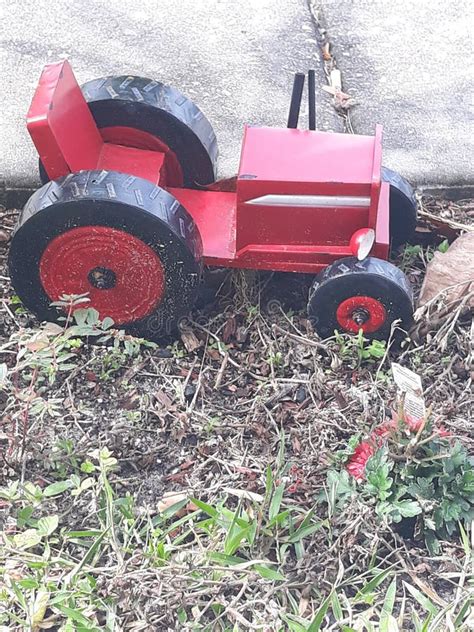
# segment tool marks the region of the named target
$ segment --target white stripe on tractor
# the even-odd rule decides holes
[[[286,206],[317,207],[370,207],[370,197],[360,196],[348,196],[300,195],[268,194],[260,197],[249,200],[245,203],[254,205],[275,206]]]

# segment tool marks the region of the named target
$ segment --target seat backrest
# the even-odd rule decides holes
[[[71,68],[67,60],[45,66],[36,89],[27,117],[27,128],[49,177],[55,179],[64,175],[84,169],[96,169],[103,144],[100,134]]]

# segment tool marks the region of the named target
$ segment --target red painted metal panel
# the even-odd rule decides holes
[[[116,171],[147,179],[154,183],[162,186],[165,184],[162,169],[165,159],[165,154],[160,152],[137,149],[109,143],[104,143],[97,165],[97,169]]]
[[[93,169],[97,166],[103,143],[101,137],[68,62],[64,61],[55,64],[47,65],[42,74],[27,116],[27,127],[47,172],[51,179],[82,169]]]
[[[376,242],[372,250],[371,254],[382,259],[388,259],[390,247],[390,235],[389,226],[390,212],[389,201],[390,185],[387,183],[382,183],[380,189],[379,203],[377,211],[376,229]]]
[[[247,127],[244,138],[239,171],[239,186],[244,186],[241,180],[249,177],[268,182],[285,182],[299,185],[303,183],[321,184],[334,183],[339,185],[339,193],[341,184],[348,184],[346,194],[351,195],[351,185],[365,184],[368,193],[372,178],[374,147],[374,136],[352,135],[283,128]]]
[[[347,245],[353,232],[359,228],[369,226],[369,210],[366,205],[340,206],[335,202],[333,206],[320,207],[309,204],[305,207],[289,205],[285,207],[247,205],[248,201],[264,195],[315,195],[372,197],[371,204],[377,206],[378,192],[373,182],[376,168],[374,160],[381,137],[359,136],[300,130],[247,127],[245,133],[237,184],[237,250],[254,243],[292,244],[334,244]]]
[[[232,265],[241,268],[275,270],[275,271],[294,272],[317,273],[335,260],[344,257],[353,256],[349,246],[322,246],[272,245],[251,245],[238,252],[237,257]]]
[[[170,193],[176,197],[190,213],[199,228],[202,237],[204,250],[204,262],[208,265],[256,269],[315,273],[339,258],[352,255],[348,241],[343,245],[315,245],[315,240],[305,245],[292,243],[289,239],[284,244],[256,243],[243,248],[237,253],[235,249],[235,225],[236,199],[235,194],[227,192],[199,191],[186,189],[170,188]],[[258,233],[255,229],[254,236],[258,240]]]
[[[367,208],[354,207],[344,208],[331,207],[325,208],[272,206],[241,204],[238,208],[237,241],[237,250],[251,244],[339,245],[348,244],[351,236],[357,229],[367,226]]]
[[[168,188],[169,192],[174,195],[192,216],[198,227],[203,241],[204,257],[205,263],[211,265],[229,265],[235,258],[235,226],[236,196],[233,192],[205,191],[175,188]]]
[[[198,225],[203,238],[205,261],[211,265],[315,273],[339,258],[353,255],[348,242],[355,231],[369,226],[369,208],[375,205],[376,239],[372,254],[387,259],[389,243],[388,222],[389,218],[388,185],[382,185],[380,197],[380,129],[375,137],[361,137],[283,130],[247,128],[237,184],[237,194],[208,191],[204,192],[176,189],[170,190],[191,213]],[[286,198],[281,203],[281,195],[320,196],[338,196],[337,204],[331,205],[331,198],[322,200],[326,206],[320,206],[321,198],[299,198],[297,202],[308,206],[294,205],[285,206]],[[290,159],[282,157],[277,148],[288,139],[295,149],[301,146],[303,159],[299,155]],[[331,164],[316,161],[310,173],[311,160],[307,156],[312,152],[316,155],[325,148],[329,151]],[[258,197],[271,194],[271,204],[258,203]],[[356,200],[347,200],[347,196],[356,196]],[[356,164],[347,165],[351,158]],[[318,150],[316,140],[321,142]],[[335,149],[332,144],[336,137]]]
[[[176,156],[165,143],[155,136],[142,130],[121,126],[101,127],[100,132],[103,142],[138,149],[147,150],[164,154],[163,159],[164,164],[161,166],[160,181],[161,186],[171,186],[178,187],[183,185],[183,175],[181,167]]]
[[[375,130],[373,160],[371,183],[371,202],[369,210],[369,219],[368,226],[375,229],[377,218],[377,210],[379,202],[380,189],[381,185],[382,150],[382,126],[377,123]]]

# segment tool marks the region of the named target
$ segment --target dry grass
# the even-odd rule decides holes
[[[305,317],[306,277],[216,272],[208,279],[219,295],[195,313],[181,339],[155,350],[140,345],[129,355],[108,345],[76,343],[68,369],[43,381],[43,369],[17,355],[37,334],[37,324],[30,315],[18,313],[10,299],[6,269],[0,273],[6,289],[0,315],[1,358],[14,378],[0,393],[4,409],[0,433],[0,484],[9,489],[0,496],[3,548],[1,552],[0,597],[5,606],[0,621],[7,629],[108,630],[442,630],[469,629],[469,533],[444,544],[442,554],[432,558],[417,539],[405,539],[355,502],[340,513],[318,499],[325,491],[327,471],[335,453],[346,448],[350,438],[380,425],[395,404],[397,395],[390,371],[391,355],[360,357],[360,349],[350,338],[317,341]],[[414,340],[403,347],[396,360],[420,374],[434,415],[473,452],[469,416],[472,401],[472,332],[470,315],[461,307],[444,311],[442,297],[419,314]],[[417,289],[434,243],[403,252],[399,260]],[[429,212],[439,217],[463,209],[462,223],[472,221],[472,206],[428,201]],[[14,537],[30,529],[42,530],[40,540],[32,545]],[[171,490],[183,495],[168,509],[158,502]],[[7,233],[13,224],[14,213],[4,212],[1,222]],[[54,516],[50,526],[34,522],[42,516]]]

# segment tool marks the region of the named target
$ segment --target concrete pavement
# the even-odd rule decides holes
[[[344,90],[354,96],[357,102],[350,115],[354,130],[359,133],[370,133],[376,121],[384,125],[384,163],[410,178],[416,185],[463,187],[474,184],[474,111],[473,106],[474,84],[474,3],[469,0],[348,0],[310,0],[314,12],[324,28],[342,76]]]
[[[244,123],[284,125],[287,115],[293,72],[315,66],[318,85],[325,82],[314,14],[324,27],[343,78],[343,89],[354,96],[358,104],[349,112],[355,132],[372,134],[376,121],[385,125],[384,162],[419,185],[463,187],[473,183],[473,41],[469,26],[474,17],[474,4],[467,0],[255,0],[96,0],[1,0],[0,5],[0,88],[3,99],[0,121],[0,185],[22,189],[38,186],[37,159],[23,122],[43,64],[66,57],[71,61],[80,82],[109,74],[139,74],[170,83],[195,100],[214,126],[220,149],[220,176],[229,176],[237,170]],[[318,94],[318,127],[341,132],[344,124],[331,105],[329,96],[320,90]]]
[[[287,117],[293,72],[315,66],[319,85],[325,81],[315,34],[315,25],[305,0],[143,0],[139,3],[133,0],[1,0],[0,7],[2,25],[0,47],[0,92],[4,96],[0,124],[0,177],[9,187],[36,187],[38,183],[37,158],[25,128],[24,118],[43,65],[65,57],[69,59],[80,82],[111,74],[135,74],[153,78],[175,86],[196,102],[214,126],[220,150],[220,176],[231,175],[237,171],[244,123],[284,125]],[[322,129],[342,130],[342,123],[332,108],[329,96],[320,91],[318,107],[318,122]]]

